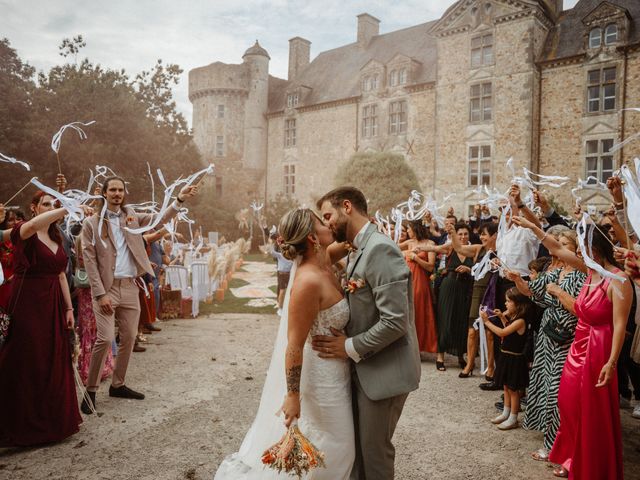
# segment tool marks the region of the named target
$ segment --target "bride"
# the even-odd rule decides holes
[[[326,467],[313,470],[304,478],[310,480],[348,480],[355,457],[355,447],[351,392],[350,367],[348,360],[334,358],[322,359],[311,349],[311,335],[331,335],[330,327],[343,331],[349,319],[349,309],[338,281],[332,271],[326,249],[334,240],[332,232],[311,209],[295,209],[286,214],[280,222],[279,231],[283,238],[283,254],[294,262],[273,354],[256,417],[238,452],[226,458],[219,467],[214,480],[286,479],[290,476],[264,467],[261,461],[262,453],[281,438],[287,428],[296,418],[301,432],[324,454]]]

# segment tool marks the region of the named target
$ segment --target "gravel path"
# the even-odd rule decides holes
[[[112,399],[107,396],[107,384],[98,393],[98,410],[103,416],[87,418],[79,433],[61,444],[26,450],[0,450],[0,479],[15,480],[64,479],[210,479],[222,458],[237,449],[256,411],[277,325],[276,315],[220,314],[201,319],[162,321],[163,331],[149,336],[148,352],[133,354],[126,383],[148,395],[145,401]],[[395,437],[397,452],[397,478],[403,480],[444,479],[553,479],[548,465],[529,460],[528,453],[540,447],[541,435],[521,430],[500,432],[489,423],[499,394],[478,390],[479,377],[460,381],[453,359],[447,372],[438,373],[432,362],[424,362],[421,388],[409,397]],[[624,410],[623,419],[627,479],[640,479],[639,423]]]

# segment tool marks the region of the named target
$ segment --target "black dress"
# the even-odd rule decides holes
[[[502,343],[500,348],[501,354],[497,362],[494,378],[495,383],[501,387],[506,386],[512,390],[522,390],[528,387],[529,383],[529,375],[526,356],[524,354],[524,350],[527,338],[527,331],[529,327],[527,324],[524,334],[520,335],[516,331],[507,336],[502,339]]]

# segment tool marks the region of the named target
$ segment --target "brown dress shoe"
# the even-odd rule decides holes
[[[141,346],[137,343],[134,344],[133,352],[145,352],[146,350],[146,348]]]

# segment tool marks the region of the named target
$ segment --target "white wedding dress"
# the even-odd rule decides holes
[[[298,424],[301,431],[325,456],[325,468],[316,468],[302,478],[309,480],[348,480],[355,458],[355,447],[349,360],[337,359],[322,359],[311,347],[311,336],[316,335],[331,335],[330,327],[340,330],[344,329],[349,319],[349,307],[345,298],[334,305],[320,312],[315,320],[304,348],[300,388],[301,396],[301,414]],[[292,479],[290,475],[278,472],[263,465],[261,459],[263,452],[279,440],[285,432],[284,417],[276,414],[282,405],[286,391],[284,364],[288,318],[288,302],[291,286],[295,279],[298,260],[292,270],[273,355],[256,417],[238,452],[225,458],[216,472],[214,480],[253,480]]]

